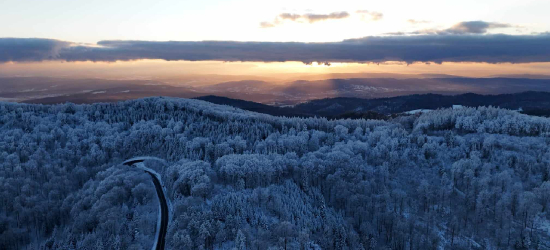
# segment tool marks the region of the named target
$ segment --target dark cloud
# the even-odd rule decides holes
[[[279,15],[279,18],[286,20],[297,21],[304,20],[310,23],[314,23],[316,22],[334,19],[344,19],[349,17],[351,15],[347,12],[343,11],[341,12],[335,12],[328,14],[314,14],[310,13],[302,15],[290,13],[283,13]]]
[[[383,18],[383,14],[379,12],[370,11],[366,10],[359,10],[355,12],[361,15],[363,20],[368,20],[377,21],[382,19]]]
[[[509,28],[513,25],[502,23],[491,22],[477,21],[469,21],[467,22],[461,22],[455,25],[450,28],[445,30],[447,32],[451,34],[481,34],[486,33],[489,29],[504,28]]]
[[[490,29],[505,28],[517,27],[509,24],[503,23],[492,22],[478,21],[467,21],[458,23],[449,28],[445,29],[426,29],[410,32],[399,32],[385,33],[388,35],[462,35],[483,34],[487,33]],[[410,19],[409,22],[412,23]]]
[[[319,43],[271,42],[242,42],[220,41],[185,42],[121,41],[103,41],[92,47],[71,45],[71,43],[52,40],[36,39],[28,39],[23,42],[19,39],[0,39],[0,61],[31,61],[54,60],[77,61],[122,61],[148,59],[203,61],[209,60],[228,61],[247,61],[270,62],[299,61],[306,63],[317,62],[370,62],[401,61],[409,63],[416,62],[476,62],[503,63],[550,62],[550,35],[515,36],[507,35],[454,35],[387,36],[345,40],[341,42]]]

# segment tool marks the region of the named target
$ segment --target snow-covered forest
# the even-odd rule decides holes
[[[142,171],[121,165],[122,161],[135,156],[148,155],[167,159],[168,167],[157,166],[167,187],[173,208],[166,240],[168,249],[493,249],[550,249],[550,119],[523,115],[512,111],[488,107],[439,110],[418,115],[398,117],[390,121],[283,118],[249,112],[196,100],[164,98],[148,98],[139,100],[105,104],[82,105],[66,104],[54,106],[0,103],[0,249],[150,249],[155,235],[158,205],[154,187],[149,176]]]

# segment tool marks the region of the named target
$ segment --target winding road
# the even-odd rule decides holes
[[[166,196],[164,192],[162,183],[160,179],[160,175],[153,170],[146,167],[143,162],[146,160],[158,160],[162,162],[166,162],[163,160],[158,158],[150,157],[138,157],[126,161],[122,164],[128,166],[133,166],[143,170],[150,175],[154,183],[158,198],[159,202],[160,222],[158,224],[156,237],[155,244],[152,248],[152,250],[165,250],[165,238],[167,231],[169,219],[169,209],[168,202]]]
[[[157,246],[156,244],[155,250],[164,250],[165,248],[165,238],[167,231],[169,218],[168,216],[169,212],[167,202],[161,185],[159,180],[157,178],[153,173],[148,172],[152,178],[154,183],[160,204],[161,220],[159,233],[158,231],[157,236],[158,234],[157,241]]]

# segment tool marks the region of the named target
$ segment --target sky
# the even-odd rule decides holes
[[[0,54],[0,73],[10,72],[14,64],[22,65],[30,72],[38,72],[46,64],[69,70],[76,67],[66,66],[75,62],[86,62],[83,67],[97,68],[97,63],[106,63],[113,68],[127,67],[119,65],[138,60],[169,60],[179,69],[198,67],[207,73],[212,64],[178,64],[173,61],[251,62],[251,69],[285,68],[290,72],[301,71],[319,72],[318,68],[301,66],[317,62],[333,71],[340,69],[344,71],[387,71],[388,67],[372,67],[389,62],[403,62],[401,68],[391,68],[396,72],[419,68],[418,72],[424,72],[425,64],[447,65],[443,67],[433,66],[430,71],[454,72],[463,68],[463,62],[489,69],[491,75],[496,68],[492,64],[506,64],[502,71],[509,72],[511,68],[522,73],[545,72],[550,61],[550,19],[547,12],[550,7],[549,0],[471,0],[451,1],[447,0],[387,1],[259,1],[255,0],[223,1],[215,0],[187,1],[167,0],[163,1],[111,0],[80,1],[68,0],[0,0]],[[226,63],[227,71],[240,70],[250,75],[256,72],[243,69],[242,64]],[[282,67],[262,66],[261,63],[277,63],[294,62]],[[63,64],[52,64],[52,62],[70,62]]]
[[[193,41],[211,40],[327,42],[382,34],[390,32],[410,31],[427,28],[446,28],[460,22],[480,20],[490,22],[505,23],[521,27],[498,30],[508,34],[525,34],[550,31],[550,22],[547,11],[550,7],[550,1],[544,0],[434,0],[398,1],[394,0],[382,1],[306,1],[285,0],[275,1],[242,0],[238,1],[204,0],[200,1],[178,0],[145,1],[133,0],[103,0],[85,1],[63,0],[0,0],[0,33],[4,37],[33,38],[47,38],[84,43],[95,43],[102,40]],[[326,14],[345,11],[352,14],[349,18],[312,23],[287,22],[274,28],[261,28],[261,22],[271,22],[281,13],[306,14]],[[355,12],[364,10],[383,14],[381,20],[364,20]],[[410,23],[410,19],[420,21],[420,23]]]

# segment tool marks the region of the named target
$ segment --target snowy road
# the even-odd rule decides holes
[[[165,238],[168,226],[169,216],[168,217],[169,212],[167,202],[160,181],[154,173],[148,172],[151,176],[153,180],[157,194],[159,199],[161,216],[160,228],[158,233],[157,242],[155,250],[165,250]]]
[[[167,231],[169,219],[169,211],[168,200],[164,191],[161,179],[159,174],[155,171],[149,168],[144,165],[143,161],[148,160],[158,160],[164,163],[164,160],[158,158],[148,157],[138,157],[126,161],[122,164],[129,166],[134,166],[147,172],[152,178],[157,194],[159,201],[159,221],[157,227],[157,233],[155,242],[151,250],[165,250],[165,238]]]

